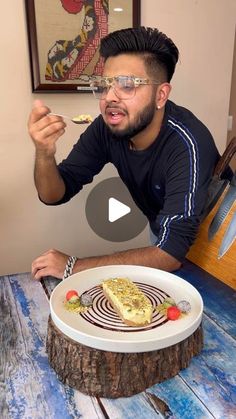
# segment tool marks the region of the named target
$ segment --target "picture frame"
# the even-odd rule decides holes
[[[136,27],[140,25],[140,16],[141,0],[80,0],[33,0],[25,0],[26,20],[28,38],[32,91],[45,93],[82,92],[91,92],[88,81],[91,76],[101,75],[103,64],[102,60],[99,56],[99,46],[101,38],[112,31],[128,27]]]

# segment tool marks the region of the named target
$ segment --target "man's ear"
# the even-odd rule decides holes
[[[156,105],[157,109],[160,109],[164,107],[169,96],[172,88],[170,84],[166,82],[165,82],[158,86],[158,88],[156,94]]]

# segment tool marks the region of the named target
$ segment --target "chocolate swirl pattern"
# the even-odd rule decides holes
[[[113,308],[104,295],[101,286],[95,286],[85,292],[89,293],[93,299],[93,306],[89,310],[85,312],[80,314],[85,320],[89,322],[98,327],[109,330],[113,331],[122,332],[132,332],[145,331],[149,330],[154,329],[162,325],[168,321],[166,317],[162,315],[155,310],[156,306],[164,301],[164,299],[170,296],[160,289],[148,284],[138,282],[134,282],[144,293],[148,297],[152,304],[154,309],[152,321],[150,325],[139,327],[132,327],[125,325],[116,313]]]

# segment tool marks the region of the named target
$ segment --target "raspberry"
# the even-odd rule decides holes
[[[180,316],[181,312],[178,307],[174,306],[172,306],[167,309],[167,318],[170,320],[177,320]]]
[[[70,302],[74,302],[78,300],[79,296],[78,297],[78,292],[75,290],[69,290],[66,294],[66,300]]]

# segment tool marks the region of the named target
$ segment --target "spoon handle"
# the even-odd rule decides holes
[[[50,112],[50,113],[47,114],[50,115],[58,116],[72,120],[73,119],[69,117],[69,116],[61,114],[55,113]]]

